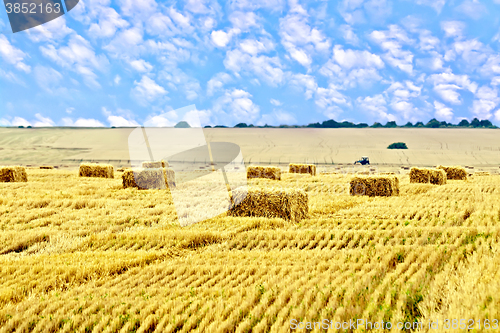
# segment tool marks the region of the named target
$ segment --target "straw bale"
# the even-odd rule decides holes
[[[234,217],[255,217],[280,218],[294,222],[298,222],[308,216],[308,195],[303,189],[265,189],[253,187],[239,187],[232,191],[232,195],[235,202],[239,202],[239,204],[230,207],[227,214]]]
[[[134,169],[126,169],[122,175],[122,182],[124,188],[153,189],[165,189],[175,187],[175,171],[171,168],[138,168]]]
[[[410,183],[429,183],[437,185],[442,185],[446,184],[447,177],[445,171],[441,169],[425,168],[420,168],[412,167],[409,174],[410,178]]]
[[[167,162],[163,160],[159,161],[148,161],[142,162],[142,168],[162,168],[169,167],[169,166],[168,162]]]
[[[25,167],[19,166],[0,166],[0,182],[27,182],[27,175]]]
[[[276,180],[281,180],[281,169],[277,167],[269,166],[249,166],[247,169],[247,178],[266,178]]]
[[[387,176],[366,176],[362,177],[356,176],[351,179],[350,186],[350,195],[365,195],[373,197],[374,196],[394,196],[399,195],[399,180],[396,176],[391,177]]]
[[[438,168],[444,170],[446,173],[447,179],[454,180],[466,180],[467,178],[467,172],[464,167],[458,166],[443,166],[439,165]]]
[[[40,169],[54,169],[54,167],[52,166],[40,166]]]
[[[79,176],[82,177],[95,177],[110,178],[114,178],[114,168],[112,165],[106,164],[98,164],[86,163],[82,163],[79,168]]]
[[[308,173],[315,177],[316,174],[316,165],[310,164],[296,164],[290,163],[289,166],[289,173]]]
[[[484,171],[477,171],[473,174],[476,176],[490,176],[490,172]]]

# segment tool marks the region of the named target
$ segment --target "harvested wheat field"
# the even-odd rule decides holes
[[[176,224],[176,212],[169,190],[122,189],[122,172],[116,172],[114,178],[87,178],[78,176],[78,170],[46,170],[27,168],[28,182],[0,183],[0,332],[290,332],[293,320],[304,323],[325,320],[331,325],[357,319],[375,322],[422,324],[422,332],[430,321],[458,318],[475,320],[476,332],[479,319],[483,329],[487,318],[491,328],[500,315],[500,176],[494,175],[447,181],[445,185],[410,183],[408,175],[399,175],[399,195],[385,197],[351,196],[349,190],[351,175],[319,173],[316,177],[284,173],[279,181],[259,178],[247,180],[251,187],[270,192],[299,190],[308,195],[308,215],[297,222],[279,218],[219,216],[185,227]]]

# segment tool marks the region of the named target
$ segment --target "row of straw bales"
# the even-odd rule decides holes
[[[366,195],[371,197],[376,196],[395,196],[399,195],[399,179],[395,176],[356,176],[351,179],[350,184],[350,195]]]
[[[257,178],[263,178],[275,180],[281,180],[281,169],[277,167],[269,166],[249,166],[247,169],[247,177],[248,179]]]
[[[122,174],[122,178],[123,188],[152,189],[170,189],[176,186],[175,177],[175,173],[173,169],[168,167],[169,168],[144,168],[128,169]]]
[[[79,176],[82,177],[91,177],[110,178],[114,178],[114,169],[112,165],[106,164],[105,164],[82,163],[79,168]]]

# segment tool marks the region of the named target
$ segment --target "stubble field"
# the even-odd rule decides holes
[[[249,184],[267,188],[279,186],[305,189],[309,196],[309,218],[295,224],[279,219],[218,217],[186,227],[175,224],[176,212],[168,191],[122,189],[120,172],[116,172],[114,179],[81,178],[75,170],[46,170],[28,169],[28,183],[0,183],[0,332],[290,332],[290,320],[309,323],[326,319],[337,322],[361,319],[374,322],[426,322],[449,318],[484,320],[500,319],[500,176],[474,176],[465,181],[448,181],[447,185],[410,184],[407,175],[400,175],[401,194],[393,197],[374,197],[350,196],[347,187],[351,175],[339,174],[298,175],[285,173],[281,181],[249,180]],[[313,331],[323,331],[318,325]]]

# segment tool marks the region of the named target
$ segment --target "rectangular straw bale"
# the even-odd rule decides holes
[[[266,178],[276,180],[281,180],[281,169],[277,167],[271,166],[249,166],[247,169],[247,178]]]
[[[316,174],[316,165],[310,164],[298,164],[290,163],[289,166],[289,173],[308,173],[315,177]]]
[[[142,168],[162,168],[169,167],[169,166],[168,162],[167,162],[163,160],[159,161],[148,161],[142,162]]]
[[[280,218],[294,222],[298,222],[308,216],[308,195],[303,189],[265,189],[253,187],[240,187],[232,191],[233,198],[235,202],[239,202],[239,204],[230,207],[227,214],[234,217],[255,217]]]
[[[54,169],[54,167],[52,166],[40,166],[40,169]]]
[[[114,168],[112,165],[106,164],[104,164],[82,163],[79,168],[79,176],[82,177],[93,177],[110,178],[114,178]]]
[[[374,196],[388,196],[399,195],[399,180],[397,177],[381,176],[356,176],[351,179],[350,186],[350,195],[365,195],[373,197]]]
[[[437,185],[442,185],[446,184],[447,177],[445,171],[441,169],[425,168],[420,168],[412,167],[409,174],[410,178],[410,183],[429,183]]]
[[[454,180],[466,180],[467,178],[467,172],[464,167],[458,166],[441,166],[441,165],[437,168],[444,170],[446,173],[447,179]]]
[[[473,174],[476,176],[490,176],[490,172],[484,171],[477,171]]]
[[[0,169],[0,182],[27,182],[27,175],[25,167],[19,166],[1,166]]]
[[[124,188],[153,189],[165,189],[175,187],[175,171],[171,168],[137,168],[133,169],[126,169],[122,175],[122,182]]]

